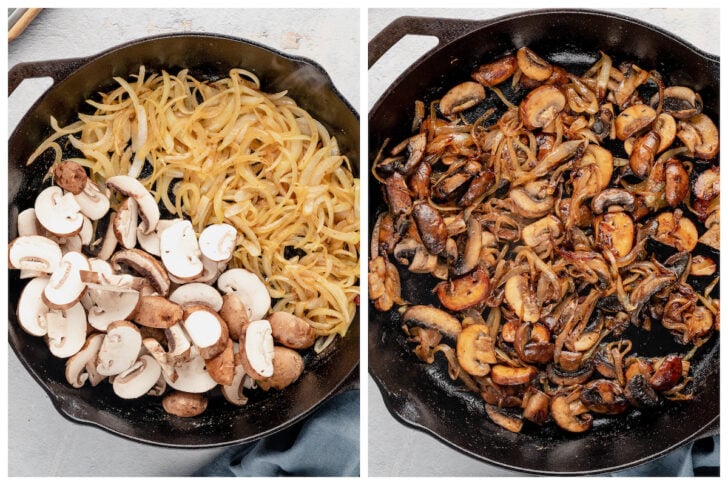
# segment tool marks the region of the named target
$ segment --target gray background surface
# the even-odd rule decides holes
[[[124,42],[152,35],[176,32],[205,32],[225,34],[250,40],[293,55],[313,59],[328,72],[335,85],[354,107],[358,107],[360,94],[359,43],[360,10],[344,9],[315,11],[299,9],[243,10],[185,9],[164,10],[63,9],[47,9],[42,12],[19,38],[9,45],[8,68],[20,62],[88,56]],[[139,444],[89,426],[74,424],[57,413],[49,398],[20,364],[12,350],[8,348],[8,476],[186,476],[220,453],[221,449],[188,450],[163,448]],[[13,130],[19,120],[37,98],[51,84],[46,79],[23,83],[9,99],[9,131]]]
[[[430,435],[405,426],[391,416],[373,379],[368,377],[369,458],[368,464],[369,476],[510,476],[518,474],[507,469],[495,467],[457,452],[442,443]],[[615,9],[611,11],[643,20],[675,34],[699,48],[713,54],[719,54],[719,11],[694,9]],[[411,64],[436,44],[436,39],[411,35],[403,39],[388,52],[369,70],[368,104],[369,110],[393,81]],[[370,9],[368,20],[368,36],[369,40],[398,16],[410,15],[470,19],[488,19],[519,11],[515,9],[492,9],[480,10],[458,9]]]

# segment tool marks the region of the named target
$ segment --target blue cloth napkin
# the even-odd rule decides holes
[[[719,435],[702,438],[678,449],[657,460],[623,471],[610,474],[610,476],[631,477],[629,476],[674,477],[719,476],[720,472],[720,439]]]
[[[309,418],[280,432],[252,443],[228,448],[217,458],[194,473],[194,476],[233,476],[256,477],[306,476],[360,476],[360,402],[359,389],[353,389],[338,394],[330,399]]]

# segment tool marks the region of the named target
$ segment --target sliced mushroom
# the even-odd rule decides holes
[[[83,215],[80,211],[80,207],[75,200],[73,195],[69,193],[64,195],[62,189],[56,186],[52,186],[43,190],[37,197],[35,203],[35,214],[39,222],[46,230],[55,235],[61,237],[69,237],[75,235],[81,230],[83,223]]]
[[[160,248],[162,261],[167,271],[181,281],[188,281],[194,279],[202,274],[204,267],[201,257],[201,253],[197,237],[191,222],[187,220],[181,220],[162,231],[160,238]]]
[[[521,234],[524,243],[530,247],[537,247],[557,239],[563,234],[563,226],[560,220],[555,215],[548,215],[524,227]]]
[[[163,231],[180,220],[181,219],[160,219],[157,224],[156,228],[148,234],[145,234],[142,229],[142,225],[137,226],[136,235],[137,241],[143,250],[152,255],[157,257],[161,256],[160,243],[160,236]]]
[[[96,364],[96,369],[99,374],[106,376],[111,376],[116,375],[126,370],[136,362],[142,347],[142,339],[141,334],[138,329],[133,323],[126,321],[120,321],[112,323],[108,326],[106,335],[99,351]]]
[[[88,336],[82,348],[76,353],[67,359],[65,366],[65,375],[67,382],[75,388],[82,388],[89,379],[89,363],[95,368],[95,362],[104,337],[104,333],[94,333]]]
[[[296,351],[287,347],[275,346],[274,348],[272,362],[273,370],[272,375],[263,379],[257,380],[259,387],[267,392],[270,388],[280,390],[295,382],[302,375],[304,368],[304,362],[302,356]]]
[[[83,346],[86,340],[86,334],[87,324],[85,311],[79,302],[67,309],[61,310],[51,310],[46,314],[48,346],[53,355],[60,358],[67,358],[77,353]]]
[[[163,398],[162,403],[163,407],[167,413],[180,417],[194,417],[204,413],[208,405],[208,399],[204,394],[191,392],[178,391],[174,391]]]
[[[431,306],[421,305],[412,305],[407,308],[402,317],[403,323],[420,325],[438,330],[445,335],[457,340],[457,338],[462,329],[460,321],[455,317],[444,311]]]
[[[418,200],[414,204],[412,213],[422,241],[429,252],[433,254],[439,254],[444,251],[447,238],[447,232],[445,223],[439,211],[432,206],[429,202]]]
[[[517,59],[515,55],[507,55],[493,62],[479,66],[477,70],[472,75],[473,79],[484,86],[488,87],[495,86],[505,81],[515,73],[517,66]]]
[[[155,258],[141,250],[135,249],[120,250],[111,257],[111,263],[113,268],[117,271],[121,271],[121,265],[125,265],[131,268],[138,274],[148,280],[152,286],[160,295],[165,296],[169,294],[170,286],[170,281],[166,270]]]
[[[555,197],[548,195],[541,197],[528,191],[525,187],[517,187],[510,190],[509,196],[513,203],[514,212],[524,217],[531,218],[540,218],[546,216],[553,208],[555,204]]]
[[[63,189],[76,195],[82,192],[87,182],[87,177],[84,167],[73,161],[62,161],[62,162],[55,164],[53,168],[53,179],[55,183]]]
[[[637,104],[629,107],[622,111],[615,119],[615,130],[617,138],[623,141],[650,125],[655,119],[657,115],[654,109],[646,105]]]
[[[237,229],[229,224],[222,223],[220,224],[213,224],[208,226],[200,233],[199,240],[199,244],[200,250],[204,256],[215,262],[227,262],[232,258],[232,254],[236,244],[237,233]]]
[[[246,375],[242,364],[237,364],[234,369],[233,378],[231,385],[226,385],[221,388],[221,392],[227,401],[235,405],[240,406],[247,405],[248,399],[244,394],[244,383]]]
[[[690,189],[689,180],[689,176],[681,161],[672,157],[665,163],[665,199],[671,207],[675,208],[683,201],[688,194]]]
[[[584,432],[591,428],[593,419],[591,415],[587,413],[588,410],[579,399],[579,393],[574,393],[576,397],[560,395],[551,400],[551,414],[558,426],[567,431],[575,433]]]
[[[492,365],[490,376],[494,383],[503,386],[511,386],[528,384],[530,382],[535,379],[538,373],[534,367],[512,367],[508,365],[500,364]]]
[[[684,251],[691,252],[697,244],[698,240],[698,236],[697,229],[691,220],[676,213],[664,212],[656,216],[657,228],[656,232],[652,237],[661,243],[666,244],[675,248],[679,251]]]
[[[427,142],[427,137],[426,133],[420,133],[407,139],[403,142],[406,146],[408,155],[406,161],[397,168],[399,172],[407,176],[413,175],[416,169],[421,165],[420,163],[425,153]]]
[[[656,155],[660,146],[661,139],[659,134],[655,130],[651,130],[639,137],[634,143],[631,151],[629,161],[632,172],[635,176],[645,179],[652,169],[655,155]]]
[[[627,410],[629,403],[618,383],[614,381],[605,379],[598,379],[592,381],[585,385],[580,395],[581,402],[591,411],[596,413],[612,415],[621,413]]]
[[[700,173],[695,180],[692,187],[693,195],[702,201],[711,201],[720,194],[720,170],[719,166],[713,166],[708,169]]]
[[[516,433],[520,432],[523,425],[523,421],[520,417],[508,414],[502,409],[490,404],[486,404],[485,406],[487,414],[492,421],[506,430]]]
[[[709,276],[714,275],[718,268],[716,262],[712,258],[705,256],[701,255],[693,256],[689,270],[691,276]]]
[[[42,235],[43,228],[38,221],[35,214],[35,210],[33,207],[26,209],[19,213],[17,219],[17,230],[18,236],[27,236]]]
[[[205,361],[205,366],[208,373],[216,382],[222,386],[230,386],[233,384],[235,367],[235,354],[233,340],[227,339],[225,347],[219,354]]]
[[[486,376],[490,371],[490,364],[495,364],[497,361],[494,342],[490,334],[490,327],[483,324],[474,324],[465,327],[457,338],[456,355],[461,368],[470,375],[477,376]]]
[[[646,376],[642,374],[634,374],[628,381],[625,391],[625,395],[631,404],[638,409],[650,409],[655,407],[659,404],[660,399],[653,388],[650,385]]]
[[[655,391],[660,392],[668,390],[675,386],[682,376],[683,367],[681,358],[675,354],[670,354],[664,358],[660,364],[656,368],[654,374],[650,377],[649,382],[650,385]]]
[[[712,159],[718,154],[719,148],[719,130],[709,116],[701,113],[690,118],[686,121],[681,121],[677,124],[679,129],[677,135],[684,144],[698,157],[706,159]],[[694,135],[690,138],[688,134]]]
[[[594,229],[595,241],[597,245],[605,249],[609,249],[618,258],[623,258],[633,249],[635,233],[634,222],[629,214],[625,212],[609,212],[597,216],[594,220]]]
[[[124,399],[136,399],[148,393],[155,386],[161,375],[162,370],[161,367],[151,355],[141,355],[137,361],[129,368],[114,377],[112,386],[115,394]]]
[[[675,139],[677,131],[677,124],[674,118],[670,115],[663,112],[657,118],[654,124],[653,129],[656,131],[660,138],[660,143],[656,153],[661,153],[663,152],[672,145]]]
[[[216,312],[220,311],[223,305],[223,297],[214,287],[203,283],[187,283],[176,288],[169,296],[169,300],[182,306],[191,305],[206,305]]]
[[[439,105],[440,110],[444,116],[448,117],[452,115],[473,107],[485,99],[485,91],[482,85],[476,82],[468,81],[455,86],[448,91],[441,99]]]
[[[698,114],[702,111],[703,105],[701,96],[690,88],[683,86],[669,86],[663,92],[663,100],[662,109],[665,113],[669,114],[678,119],[686,119]],[[653,108],[657,106],[659,101],[659,93],[657,93],[650,99],[650,104]]]
[[[517,51],[516,58],[517,56],[518,67],[525,76],[536,81],[545,81],[550,77],[554,70],[552,65],[537,55],[537,54],[527,47],[522,47]]]
[[[193,393],[203,393],[209,391],[219,384],[210,376],[205,367],[205,361],[194,348],[188,359],[175,364],[174,368],[176,379],[172,379],[173,376],[169,376],[163,366],[163,374],[168,386],[176,390]]]
[[[150,295],[141,297],[139,307],[134,316],[134,321],[140,325],[152,328],[156,328],[167,329],[174,325],[182,322],[183,318],[183,310],[180,305],[161,296]]]
[[[50,308],[61,309],[66,309],[76,304],[81,298],[86,288],[86,284],[82,281],[80,273],[81,270],[89,271],[90,267],[89,260],[83,254],[76,252],[68,252],[63,257],[58,267],[52,274],[48,283],[43,292],[43,300]]]
[[[241,361],[247,374],[258,380],[263,378],[272,376],[274,370],[273,363],[274,343],[270,323],[266,320],[257,320],[249,322],[244,336],[241,340],[240,345],[240,351]]]
[[[136,313],[141,301],[141,297],[139,292],[119,292],[111,290],[107,291],[103,290],[92,290],[88,289],[87,294],[93,292],[92,300],[92,304],[88,309],[88,322],[96,329],[102,331],[106,331],[109,325],[116,321],[129,319]]]
[[[17,314],[18,322],[23,330],[27,333],[34,336],[41,337],[47,334],[48,328],[47,315],[50,309],[44,302],[42,298],[43,292],[49,281],[49,278],[39,277],[31,280],[24,288],[18,301],[17,310]]]
[[[536,322],[540,317],[540,311],[536,303],[534,294],[529,285],[528,277],[522,274],[518,274],[510,277],[506,282],[504,291],[505,299],[515,313],[518,318],[525,322]]]
[[[550,397],[545,393],[539,390],[535,390],[528,391],[523,401],[523,417],[528,420],[540,426],[544,424],[549,417]]]
[[[246,308],[242,301],[235,293],[222,295],[222,305],[219,311],[219,314],[227,324],[229,332],[230,338],[237,342],[243,334],[250,319]]]
[[[140,181],[132,177],[123,175],[117,175],[111,177],[106,180],[106,186],[109,188],[134,199],[138,203],[139,215],[142,220],[142,233],[149,234],[154,230],[160,218],[160,213],[158,205],[154,197],[144,186]]]
[[[281,344],[289,348],[298,349],[305,349],[310,347],[315,343],[316,335],[314,328],[305,320],[287,312],[278,311],[272,313],[268,319],[271,326],[273,338]]]
[[[451,310],[456,311],[461,311],[484,302],[490,293],[490,280],[486,271],[479,267],[470,273],[450,281],[445,281],[438,283],[434,289],[442,305]]]
[[[83,189],[80,193],[74,195],[74,199],[80,208],[81,213],[94,221],[102,219],[106,215],[110,208],[110,201],[107,194],[103,193],[94,182],[88,179]]]
[[[8,261],[10,269],[16,269],[34,271],[51,274],[55,272],[59,266],[63,257],[60,246],[54,241],[41,235],[30,235],[28,236],[20,236],[11,241],[8,248]]]
[[[261,320],[268,312],[271,305],[271,300],[270,295],[265,285],[256,274],[241,268],[236,268],[228,270],[221,274],[217,281],[217,287],[224,294],[235,293],[245,306],[250,320]]]
[[[224,350],[229,337],[227,325],[218,314],[206,306],[200,305],[185,306],[184,313],[183,327],[198,350],[203,359],[210,359],[214,357]]]
[[[453,275],[459,276],[463,275],[475,269],[480,259],[480,253],[483,245],[482,228],[480,221],[475,217],[468,217],[466,238],[463,251],[459,251],[457,260],[452,266]],[[438,262],[435,259],[435,264]]]
[[[136,201],[132,198],[127,198],[119,207],[113,222],[114,233],[119,243],[126,249],[131,249],[135,247],[137,243],[137,225],[138,211]]]
[[[557,88],[551,85],[543,85],[532,90],[526,96],[519,106],[519,112],[520,118],[526,128],[531,129],[541,128],[549,125],[564,108],[566,105],[566,98],[562,92]]]

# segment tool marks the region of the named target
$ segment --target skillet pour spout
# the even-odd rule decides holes
[[[370,304],[369,343],[369,372],[379,387],[389,411],[403,423],[426,432],[459,451],[485,462],[528,473],[562,475],[596,474],[625,469],[658,458],[687,443],[717,431],[719,419],[719,338],[714,338],[699,349],[690,362],[696,377],[692,400],[661,406],[654,411],[634,410],[616,419],[595,416],[591,431],[576,435],[551,426],[525,428],[521,433],[509,433],[489,420],[481,397],[464,391],[462,383],[450,381],[444,360],[429,366],[412,354],[413,346],[400,329],[404,319],[397,311],[379,312]],[[717,122],[719,118],[719,58],[703,52],[663,30],[634,19],[605,12],[577,10],[543,10],[516,14],[482,22],[465,20],[404,17],[396,20],[370,42],[370,67],[389,46],[407,34],[434,35],[441,42],[413,64],[391,84],[369,113],[369,160],[375,160],[386,139],[396,143],[411,136],[414,101],[422,100],[426,108],[453,87],[470,80],[477,67],[528,46],[542,58],[571,72],[583,73],[598,60],[600,50],[620,61],[634,62],[645,69],[659,71],[667,85],[689,86],[702,96],[704,112]],[[431,277],[400,272],[403,301],[436,303],[429,290],[435,285]],[[387,203],[375,180],[370,179],[369,234],[380,215],[387,210]],[[648,346],[635,349],[642,355],[664,355],[676,344],[667,331]]]

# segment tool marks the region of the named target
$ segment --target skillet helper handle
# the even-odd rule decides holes
[[[52,78],[55,84],[63,80],[72,72],[89,61],[89,58],[71,58],[58,60],[25,62],[17,64],[10,69],[8,73],[8,96],[10,96],[21,83],[27,79],[48,77]]]
[[[434,50],[451,42],[456,39],[490,23],[489,21],[478,21],[430,17],[404,16],[396,19],[379,32],[368,44],[368,67],[370,68],[401,39],[407,35],[423,35],[436,37],[439,41],[438,45],[428,52],[425,56]]]

